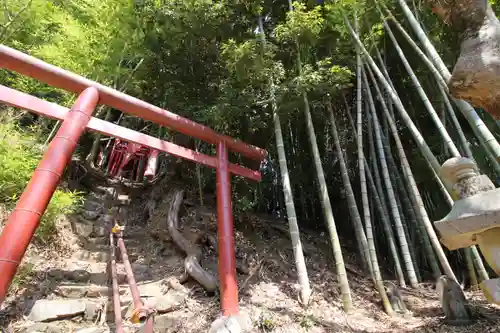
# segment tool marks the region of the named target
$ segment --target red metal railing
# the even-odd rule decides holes
[[[111,257],[110,264],[110,268],[112,284],[112,289],[113,307],[115,319],[115,333],[124,333],[123,321],[121,311],[119,287],[117,276],[116,250],[114,239],[114,235],[111,231],[109,237],[110,243],[110,253]]]
[[[217,198],[219,257],[219,268],[222,314],[228,316],[238,313],[238,299],[234,250],[234,240],[231,197],[230,173],[259,181],[261,176],[259,171],[251,170],[228,162],[228,150],[234,151],[254,160],[261,161],[267,156],[266,151],[238,140],[219,134],[207,127],[196,123],[165,110],[42,61],[0,44],[0,67],[15,71],[62,89],[81,94],[70,111],[63,107],[5,87],[0,85],[0,100],[10,105],[21,108],[55,119],[64,120],[63,124],[53,140],[8,221],[0,238],[0,305],[4,299],[11,281],[52,195],[69,160],[78,140],[85,128],[130,142],[137,143],[182,158],[217,169]],[[97,102],[171,128],[179,132],[217,145],[217,157],[208,156],[194,151],[99,119],[90,117]]]
[[[114,230],[112,229],[110,238],[112,247],[115,247],[113,240],[115,238],[127,276],[127,280],[133,300],[134,308],[131,320],[134,323],[142,323],[144,327],[143,333],[152,333],[154,321],[153,318],[154,310],[144,306],[140,296],[140,294],[128,256],[121,230]],[[120,323],[122,319],[120,314],[122,313],[115,310],[120,308],[119,291],[117,292],[115,288],[115,283],[117,286],[116,278],[116,253],[114,253],[114,260],[112,269],[113,289],[113,299],[115,311],[115,320],[119,317]],[[123,333],[123,331],[119,332],[117,328],[117,333]],[[116,224],[115,227],[119,227]]]

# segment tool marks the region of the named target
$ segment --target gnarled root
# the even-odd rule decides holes
[[[178,214],[182,202],[184,191],[179,189],[175,189],[170,204],[167,220],[167,228],[171,237],[174,242],[187,256],[185,259],[185,266],[186,272],[209,292],[214,292],[217,288],[217,281],[214,276],[213,276],[202,268],[199,262],[200,262],[202,254],[200,249],[196,245],[192,244],[178,231]]]

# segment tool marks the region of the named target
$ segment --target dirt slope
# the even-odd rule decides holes
[[[409,308],[414,315],[409,318],[390,318],[384,314],[377,295],[370,281],[363,277],[349,253],[345,254],[355,310],[347,316],[342,310],[331,251],[326,236],[311,231],[303,232],[302,237],[313,294],[310,307],[304,311],[297,300],[297,288],[292,248],[286,231],[286,222],[274,220],[268,217],[247,215],[235,221],[235,234],[237,261],[248,266],[247,274],[238,274],[241,310],[250,315],[254,326],[250,332],[280,332],[284,333],[303,332],[317,333],[330,332],[499,332],[500,314],[498,307],[486,305],[480,293],[467,293],[476,311],[484,315],[477,323],[468,327],[452,327],[444,325],[436,294],[432,288],[423,286],[418,290],[404,289],[403,293]],[[55,277],[53,272],[86,253],[107,253],[106,247],[90,248],[92,243],[88,241],[95,231],[99,218],[89,228],[81,214],[61,219],[59,233],[54,243],[44,246],[31,246],[24,264],[29,264],[30,270],[23,274],[0,311],[0,324],[5,328],[10,327],[16,332],[33,332],[28,329],[34,325],[25,317],[38,299],[52,299],[64,281]],[[147,229],[146,199],[148,195],[141,194],[131,198],[131,202],[121,215],[127,225],[125,232],[128,251],[134,265],[146,268],[147,272],[141,272],[140,284],[145,287],[163,285],[165,281],[173,277],[180,279],[184,272],[183,265],[184,256],[174,244],[149,233]],[[207,332],[211,322],[218,316],[219,305],[217,296],[208,295],[196,282],[188,281],[185,286],[190,294],[183,306],[163,316],[170,322],[157,332]],[[186,236],[204,234],[216,238],[216,214],[212,207],[198,207],[188,196],[181,211],[181,229]],[[96,326],[95,322],[87,323],[79,316],[45,325],[45,332],[72,332],[83,327]],[[216,249],[206,245],[203,249],[202,267],[217,276],[217,262]],[[108,317],[96,325],[112,329],[113,321],[108,308]],[[97,194],[91,194],[95,203]],[[156,209],[169,209],[164,206]]]

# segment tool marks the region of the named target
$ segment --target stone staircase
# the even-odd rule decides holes
[[[39,332],[54,333],[98,333],[115,332],[110,271],[110,250],[109,231],[114,222],[114,215],[118,206],[126,207],[130,201],[127,195],[119,195],[110,209],[105,203],[110,201],[110,197],[114,192],[112,188],[103,188],[103,193],[90,195],[85,202],[82,210],[72,221],[73,232],[78,235],[80,248],[63,261],[51,263],[46,272],[46,279],[50,281],[48,291],[43,293],[44,297],[34,300],[26,312],[24,321],[14,328],[13,332],[35,333]],[[159,277],[142,253],[143,247],[148,246],[143,228],[125,227],[124,239],[130,261],[143,303],[155,309],[154,332],[178,332],[182,322],[178,311],[183,311],[190,292],[174,278],[166,276]],[[126,273],[121,258],[119,249],[117,247],[117,277],[120,288],[120,303],[125,332],[143,332],[143,326],[129,322],[134,307]],[[174,266],[182,265],[182,260],[171,260],[170,264]]]

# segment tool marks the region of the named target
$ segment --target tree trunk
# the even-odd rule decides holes
[[[273,117],[276,143],[277,150],[284,196],[285,204],[289,226],[289,229],[297,271],[298,280],[301,288],[300,293],[300,298],[303,305],[307,306],[309,303],[310,293],[311,293],[309,280],[301,243],[299,230],[291,186],[286,157],[280,119],[278,113],[278,109],[275,98],[273,77],[269,81],[269,89],[272,102]],[[266,42],[264,29],[261,16],[259,14],[259,27],[261,34],[262,47],[264,47]]]
[[[363,160],[364,160],[362,126],[363,119],[362,118],[362,78],[361,74],[362,68],[361,58],[359,48],[356,48],[356,84],[357,82],[356,91],[356,102],[357,136],[358,163],[359,173],[359,178],[361,190],[362,204],[364,224],[366,231],[366,236],[369,237],[368,232],[371,231],[371,222],[366,183],[366,178]],[[370,260],[371,252],[366,257],[368,266],[373,279],[375,274],[374,268],[369,266],[373,263],[373,259]],[[332,122],[334,122],[333,111],[331,112]],[[358,29],[358,26],[355,27]],[[357,20],[356,21],[357,26]]]
[[[472,106],[463,100],[455,98],[452,99],[467,120],[479,139],[486,144],[497,159],[500,159],[500,146],[496,139],[486,126]],[[399,3],[412,28],[421,42],[426,52],[427,52],[434,63],[437,69],[445,81],[451,82],[451,74],[427,36],[404,0],[398,0]],[[495,66],[496,70],[492,71],[495,78],[497,76],[498,66]],[[493,34],[497,34],[498,28],[492,29]],[[482,57],[477,57],[475,61],[483,61]],[[494,44],[498,43],[498,38],[492,40]],[[449,1],[450,4],[454,4],[456,1]],[[489,51],[485,50],[486,51],[485,55],[489,55]],[[484,82],[478,82],[479,86]],[[500,54],[500,51],[495,54]]]
[[[413,287],[417,287],[418,282],[409,249],[408,243],[406,238],[398,208],[396,203],[395,196],[386,161],[382,143],[381,128],[378,119],[366,76],[363,72],[363,77],[367,93],[368,101],[371,108],[371,114],[373,118],[373,128],[375,135],[375,141],[377,146],[378,154],[380,161],[384,184],[388,195],[391,211],[395,225],[396,233],[398,237],[401,252],[410,284]]]
[[[385,115],[389,120],[389,124],[397,149],[400,158],[402,171],[410,189],[411,199],[415,208],[415,211],[419,213],[420,218],[424,225],[432,245],[445,272],[450,278],[456,280],[456,278],[447,259],[431,222],[428,216],[410,167],[400,139],[398,133],[397,128],[385,105],[384,101],[381,98],[382,94],[370,69],[367,67],[369,73],[374,86],[381,101],[382,108]],[[423,138],[414,125],[413,126],[413,133],[416,137],[415,139],[420,143],[419,146],[427,149],[422,149],[421,151],[428,159],[437,161],[428,147]],[[391,91],[391,96],[393,96],[401,115],[407,114],[395,92]],[[426,156],[430,153],[433,156]],[[435,163],[428,163],[432,166]]]
[[[349,312],[352,308],[352,301],[348,279],[337,229],[332,210],[320,155],[314,128],[310,111],[310,107],[306,91],[302,92],[304,106],[304,113],[308,137],[311,147],[318,184],[319,195],[331,241],[335,261],[337,276],[339,282],[344,311]],[[297,40],[297,66],[299,76],[302,72],[302,66],[300,56],[300,50]],[[289,0],[289,10],[293,11],[292,1]]]
[[[406,287],[403,270],[400,261],[393,232],[391,226],[388,213],[382,198],[380,196],[382,191],[379,193],[378,189],[382,189],[382,186],[375,183],[373,173],[370,169],[367,159],[363,159],[364,164],[369,187],[370,187],[374,204],[378,211],[381,218],[385,234],[386,235],[389,248],[391,255],[394,261],[396,276],[401,287]],[[348,110],[346,111],[351,127],[355,135],[358,135],[353,120]],[[368,122],[368,134],[369,140],[372,136],[370,122]],[[372,144],[373,140],[371,140]]]
[[[333,111],[330,99],[327,102],[327,107],[330,119],[332,133],[334,144],[338,153],[341,174],[345,189],[347,193],[347,198],[351,213],[354,223],[360,225],[357,227],[362,229],[362,223],[350,181],[347,167],[344,159]],[[366,221],[367,240],[365,256],[370,260],[370,272],[376,287],[381,297],[386,313],[393,316],[393,311],[383,284],[377,257],[374,246],[373,235],[370,216]],[[362,151],[360,162],[364,165],[364,159]],[[368,213],[369,215],[369,207],[367,207]]]

